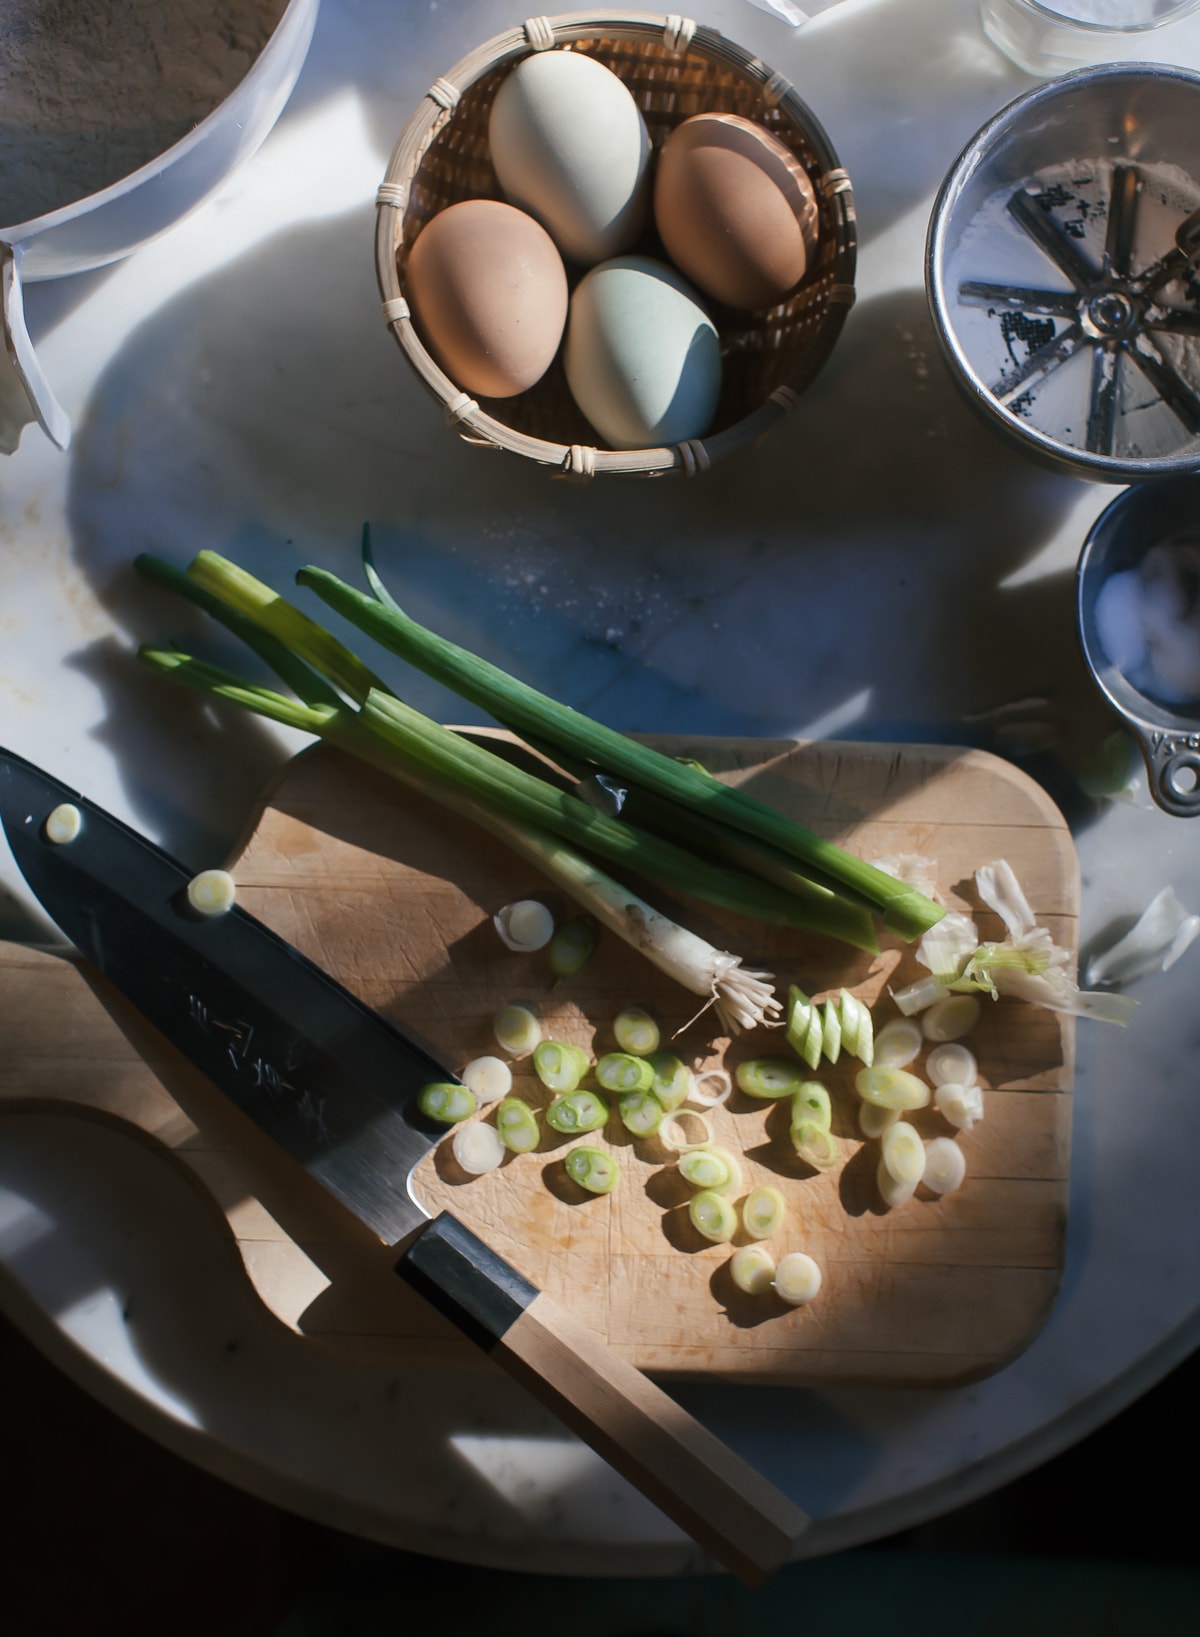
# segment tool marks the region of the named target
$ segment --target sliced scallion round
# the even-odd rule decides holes
[[[786,1214],[786,1206],[782,1193],[777,1189],[768,1185],[759,1185],[748,1193],[742,1203],[742,1222],[746,1233],[756,1240],[766,1239],[776,1233],[782,1225]]]
[[[925,1070],[926,1075],[934,1087],[950,1084],[972,1085],[977,1081],[978,1067],[974,1054],[959,1041],[951,1041],[935,1046],[926,1057]]]
[[[500,1046],[516,1058],[532,1052],[542,1039],[542,1027],[536,1015],[527,1007],[515,1003],[504,1006],[497,1014],[493,1023],[493,1033]]]
[[[560,981],[577,973],[590,957],[595,948],[597,939],[597,924],[594,918],[587,916],[577,916],[556,929],[548,947],[548,960],[551,972]]]
[[[611,1193],[619,1177],[619,1168],[614,1156],[595,1147],[580,1146],[573,1149],[565,1158],[564,1166],[571,1179],[588,1192],[599,1195]]]
[[[547,1088],[560,1094],[573,1091],[578,1087],[589,1067],[589,1056],[581,1047],[555,1040],[543,1040],[533,1050],[533,1067],[539,1079]]]
[[[695,1148],[711,1146],[713,1141],[712,1126],[706,1116],[687,1108],[679,1108],[664,1119],[658,1134],[663,1143],[674,1151],[683,1153]]]
[[[458,1126],[453,1135],[451,1147],[454,1157],[461,1169],[471,1175],[481,1175],[496,1169],[502,1162],[507,1151],[502,1137],[494,1126],[481,1120]]]
[[[817,1169],[829,1169],[841,1159],[839,1147],[828,1126],[804,1119],[791,1126],[790,1135],[796,1154]]]
[[[908,1018],[901,1017],[890,1021],[881,1028],[875,1037],[874,1066],[905,1068],[916,1059],[924,1048],[925,1040],[921,1027]]]
[[[493,922],[502,941],[511,950],[519,952],[534,952],[546,946],[554,935],[554,919],[548,908],[538,900],[526,899],[506,905],[493,916]]]
[[[892,998],[903,1015],[912,1016],[922,1012],[951,993],[947,985],[938,977],[929,974],[894,992]]]
[[[828,1128],[832,1120],[831,1100],[827,1089],[818,1081],[808,1080],[803,1082],[793,1094],[791,1108],[791,1122],[793,1126],[804,1120]]]
[[[870,1067],[859,1071],[855,1079],[856,1090],[862,1099],[882,1107],[904,1110],[910,1110],[925,1106],[930,1102],[930,1088],[925,1082],[907,1070],[887,1067]]]
[[[791,1252],[781,1258],[777,1266],[773,1283],[775,1291],[781,1299],[794,1306],[805,1305],[818,1294],[822,1281],[821,1269],[812,1257],[802,1252]]]
[[[897,1120],[882,1133],[882,1161],[889,1174],[898,1184],[914,1184],[920,1181],[925,1165],[925,1149],[919,1134],[913,1126],[902,1120]]]
[[[773,1099],[794,1093],[801,1083],[802,1075],[799,1065],[785,1058],[754,1058],[739,1063],[735,1071],[735,1078],[738,1088],[747,1095],[759,1099]]]
[[[928,1188],[940,1195],[955,1191],[964,1180],[966,1168],[965,1159],[961,1149],[951,1138],[934,1138],[926,1144],[922,1180]]]
[[[655,1076],[652,1064],[644,1058],[625,1052],[614,1052],[603,1055],[596,1064],[595,1076],[600,1085],[613,1092],[628,1092],[651,1089]]]
[[[776,1273],[776,1264],[771,1254],[760,1244],[741,1246],[733,1253],[729,1265],[731,1278],[738,1289],[750,1295],[761,1295],[770,1289]]]
[[[507,1063],[494,1055],[485,1055],[474,1059],[465,1066],[460,1077],[465,1085],[470,1089],[480,1104],[498,1101],[511,1091],[513,1080],[512,1071]]]
[[[926,1039],[941,1042],[953,1041],[968,1033],[977,1024],[981,1010],[980,1001],[972,994],[950,994],[937,1001],[922,1014],[922,1028]]]
[[[83,816],[80,809],[73,803],[62,803],[55,807],[45,819],[45,838],[56,845],[68,844],[76,839],[83,829]]]
[[[236,897],[236,885],[232,876],[227,871],[220,869],[211,869],[200,872],[189,881],[187,889],[187,898],[191,908],[203,916],[215,916],[224,914],[232,908]]]
[[[741,1167],[735,1156],[727,1149],[716,1147],[699,1147],[689,1149],[681,1155],[678,1164],[679,1173],[690,1186],[697,1189],[721,1192],[737,1189],[741,1184]]]
[[[619,1094],[617,1106],[620,1119],[624,1125],[634,1136],[649,1137],[658,1131],[664,1119],[664,1111],[661,1103],[653,1090],[642,1090]]]
[[[860,1130],[867,1139],[874,1139],[881,1137],[884,1131],[900,1117],[901,1111],[861,1100],[858,1111],[858,1122]]]
[[[656,1052],[648,1060],[654,1072],[654,1079],[651,1087],[663,1108],[668,1113],[680,1107],[693,1091],[693,1073],[677,1055],[664,1052]]]
[[[473,1093],[464,1085],[451,1082],[433,1082],[422,1087],[418,1095],[418,1106],[427,1117],[441,1123],[452,1124],[469,1117],[477,1111],[478,1103]]]
[[[523,1099],[509,1096],[501,1101],[497,1108],[496,1126],[507,1148],[516,1153],[530,1152],[538,1146],[540,1136],[535,1113]]]
[[[702,1107],[711,1108],[723,1105],[731,1095],[733,1084],[730,1074],[724,1069],[711,1069],[694,1076],[689,1093],[689,1100]]]
[[[545,1113],[546,1123],[561,1134],[576,1135],[600,1129],[607,1121],[609,1110],[607,1103],[594,1091],[587,1089],[576,1089],[555,1098]]]
[[[643,1008],[631,1006],[623,1009],[614,1020],[613,1033],[618,1045],[623,1052],[641,1056],[649,1056],[658,1050],[661,1042],[661,1032],[658,1024],[651,1014]]]
[[[688,1205],[688,1218],[697,1232],[712,1243],[729,1243],[737,1228],[737,1214],[734,1207],[727,1198],[717,1192],[707,1190],[694,1194]]]
[[[884,1204],[889,1208],[895,1208],[907,1202],[913,1195],[917,1185],[916,1181],[908,1182],[900,1182],[892,1176],[881,1156],[878,1165],[876,1175],[877,1186]]]

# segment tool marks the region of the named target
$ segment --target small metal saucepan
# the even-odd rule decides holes
[[[1200,699],[1182,704],[1165,704],[1148,693],[1114,664],[1105,648],[1097,618],[1097,599],[1110,577],[1139,567],[1152,547],[1185,537],[1200,544],[1200,476],[1186,476],[1128,488],[1101,513],[1086,539],[1077,566],[1077,619],[1084,656],[1098,687],[1138,741],[1145,760],[1150,790],[1156,803],[1166,812],[1179,817],[1200,817]],[[1200,604],[1192,610],[1194,619],[1200,623]]]
[[[25,324],[22,285],[98,268],[118,260],[151,241],[201,205],[242,161],[257,150],[287,103],[309,49],[320,0],[290,0],[275,29],[243,79],[211,113],[163,153],[114,184],[31,220],[0,228],[0,287],[3,297],[3,322],[12,373],[0,376],[0,452],[13,453],[25,425],[36,419],[54,442],[65,449],[70,437],[70,421],[41,369]]]

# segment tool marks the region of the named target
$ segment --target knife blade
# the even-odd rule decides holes
[[[218,916],[200,916],[187,902],[192,872],[161,848],[37,766],[0,747],[0,817],[14,860],[41,905],[83,956],[222,1093],[386,1244],[398,1248],[395,1272],[559,1415],[562,1420],[706,1549],[750,1586],[760,1584],[787,1560],[808,1519],[797,1506],[658,1387],[510,1265],[449,1211],[430,1217],[412,1191],[411,1174],[445,1129],[424,1118],[415,1101],[421,1085],[458,1077],[256,918],[237,905]],[[63,803],[78,809],[83,823],[68,843],[51,840],[45,821]]]

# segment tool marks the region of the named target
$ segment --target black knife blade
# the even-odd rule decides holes
[[[405,1241],[395,1271],[562,1416],[563,1420],[695,1538],[748,1583],[757,1584],[785,1561],[808,1519],[793,1503],[683,1411],[670,1397],[552,1302],[447,1211],[431,1220],[409,1190],[412,1170],[445,1130],[423,1118],[414,1101],[422,1084],[458,1078],[258,920],[236,905],[221,915],[201,916],[187,902],[191,871],[158,846],[35,765],[0,748],[0,816],[15,862],[45,910],[82,954],[223,1093],[388,1245]],[[82,820],[77,835],[67,843],[50,840],[46,820],[62,804],[76,808]]]

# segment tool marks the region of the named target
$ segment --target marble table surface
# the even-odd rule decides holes
[[[971,743],[1008,755],[1045,784],[1071,820],[1082,866],[1084,951],[1122,929],[1165,884],[1200,909],[1200,832],[1155,810],[1137,784],[1119,800],[1090,793],[1088,757],[1112,725],[1090,687],[1074,640],[1073,567],[1089,525],[1117,492],[1042,471],[976,420],[959,399],[936,352],[923,289],[923,242],[934,193],[957,153],[988,116],[1033,83],[986,44],[971,0],[846,0],[797,31],[744,0],[711,0],[696,13],[788,75],[825,127],[854,183],[861,237],[857,303],[831,362],[795,412],[759,447],[695,481],[571,486],[518,459],[484,454],[456,440],[410,375],[380,319],[373,264],[374,195],[397,131],[427,86],[472,44],[520,19],[493,0],[324,0],[311,55],[289,106],[263,148],[201,211],[117,267],[30,288],[26,315],[42,361],[75,424],[65,455],[33,427],[0,469],[0,714],[2,739],[201,867],[227,852],[266,783],[302,740],[192,706],[135,670],[132,646],[162,635],[162,603],[133,583],[129,561],[144,548],[184,561],[202,546],[221,548],[283,586],[303,561],[353,570],[363,520],[403,574],[409,605],[430,623],[626,730]],[[9,1111],[0,1124],[0,1305],[52,1359],[110,1407],[202,1466],[281,1505],[362,1536],[445,1557],[554,1572],[664,1575],[712,1568],[688,1539],[496,1370],[457,1379],[328,1356],[267,1318],[203,1203],[165,1155],[87,1119]],[[978,1385],[939,1391],[692,1386],[671,1390],[814,1516],[801,1553],[825,1553],[900,1529],[1005,1482],[1085,1434],[1156,1380],[1197,1343],[1196,1103],[1190,1083],[1196,1044],[1196,954],[1132,987],[1142,1005],[1129,1031],[1079,1026],[1067,1268],[1053,1316],[1022,1358]],[[6,855],[0,868],[0,933],[38,944],[51,936]],[[1200,19],[1155,42],[1159,59],[1200,67]],[[424,681],[409,696],[436,717],[464,719],[463,707]]]

